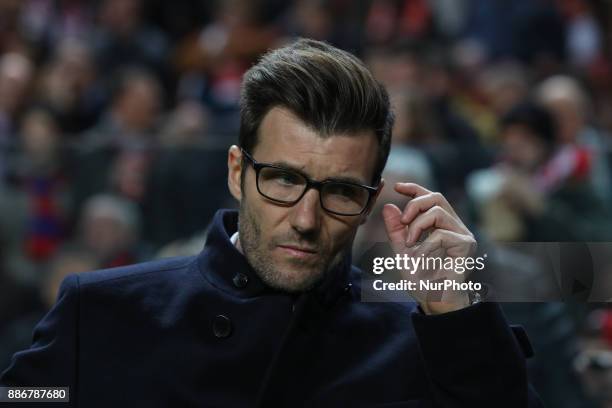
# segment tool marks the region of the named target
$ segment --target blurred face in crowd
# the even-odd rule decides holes
[[[562,143],[574,143],[577,137],[584,125],[584,121],[581,112],[581,110],[577,103],[569,99],[561,98],[554,100],[548,101],[547,105],[557,122],[559,130],[559,138]]]
[[[228,159],[230,192],[240,201],[239,228],[239,246],[249,262],[267,285],[290,292],[307,290],[317,283],[327,271],[338,265],[351,246],[358,227],[366,218],[366,213],[355,216],[340,216],[329,213],[321,207],[317,189],[309,189],[298,202],[292,205],[279,204],[263,197],[257,190],[255,172],[248,160],[241,161],[242,154],[237,146],[230,148]],[[321,181],[335,178],[350,179],[369,186],[375,172],[377,140],[372,131],[348,135],[337,134],[324,138],[286,109],[275,107],[264,116],[258,131],[258,142],[251,154],[256,162],[276,164],[300,170],[313,180]],[[245,172],[244,179],[241,184],[241,172]]]
[[[502,139],[502,151],[506,162],[520,170],[531,172],[544,162],[547,152],[546,144],[531,130],[527,127],[519,124],[515,124],[509,126],[503,130]]]
[[[27,113],[23,120],[20,134],[24,153],[27,155],[29,160],[35,164],[46,164],[53,160],[58,148],[59,130],[56,123],[51,116],[42,111],[32,111]]]
[[[63,41],[59,46],[55,54],[48,64],[43,68],[43,72],[41,76],[41,88],[39,92],[43,95],[46,102],[51,104],[54,109],[63,112],[74,108],[76,104],[80,102],[82,94],[88,87],[92,86],[95,79],[95,72],[93,58],[86,45],[76,40],[71,39]]]
[[[15,113],[21,106],[28,90],[28,85],[31,79],[33,70],[31,62],[25,56],[15,53],[9,53],[0,58],[0,109],[5,113],[11,115]]]
[[[309,0],[304,0],[297,2],[295,9],[298,25],[301,27],[303,36],[323,40],[328,37],[331,30],[332,24],[328,9],[320,2],[316,2]]]
[[[127,151],[121,153],[113,163],[112,174],[112,183],[117,192],[135,202],[141,201],[144,197],[146,186],[146,179],[149,168],[149,160],[147,156],[138,152]]]
[[[118,35],[128,35],[138,24],[140,19],[141,7],[141,0],[106,0],[103,4],[100,14],[100,22]]]
[[[145,132],[154,126],[161,104],[161,93],[158,84],[146,78],[137,78],[127,85],[124,91],[117,102],[116,111],[124,125],[131,130]]]
[[[126,225],[119,220],[110,216],[95,214],[88,214],[85,218],[83,229],[83,237],[87,248],[102,259],[128,249],[134,243],[134,235],[130,227]]]

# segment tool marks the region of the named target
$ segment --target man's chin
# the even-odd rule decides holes
[[[272,274],[265,274],[264,276],[260,276],[264,283],[273,288],[284,292],[295,293],[308,291],[315,287],[321,280],[324,273],[305,270],[300,271],[299,268],[290,270],[292,272],[284,272],[276,271]]]

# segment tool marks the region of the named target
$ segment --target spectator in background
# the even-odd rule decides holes
[[[144,2],[140,0],[102,0],[98,10],[98,24],[94,26],[91,42],[93,46],[97,66],[104,67],[105,71],[111,74],[111,78],[126,66],[135,65],[144,66],[158,75],[164,84],[169,81],[168,52],[169,44],[164,33],[155,27],[147,23],[144,17]]]
[[[388,0],[377,0],[372,1],[365,20],[366,28],[365,34],[367,43],[373,45],[388,45],[395,40],[403,41],[410,40],[424,40],[430,35],[433,29],[432,22],[432,11],[428,1],[424,0],[402,0],[398,1]]]
[[[51,256],[65,237],[65,225],[69,206],[68,197],[69,180],[64,167],[64,160],[59,129],[54,117],[49,112],[42,110],[32,110],[25,115],[21,127],[21,150],[23,154],[17,166],[15,175],[22,191],[27,194],[29,214],[26,224],[25,251],[29,258],[36,261],[46,260]]]
[[[501,137],[500,162],[492,168],[473,173],[468,181],[468,191],[473,201],[479,205],[480,219],[483,231],[494,241],[552,241],[595,240],[609,239],[610,232],[608,212],[585,180],[589,177],[588,172],[577,171],[567,174],[558,149],[554,119],[546,109],[527,102],[512,109],[501,121]]]
[[[428,2],[430,7],[436,30],[443,38],[450,40],[457,38],[466,30],[466,20],[470,11],[470,6],[471,0],[434,0]]]
[[[558,75],[549,78],[540,83],[536,91],[536,98],[552,112],[558,125],[558,136],[561,149],[558,155],[563,158],[565,171],[568,175],[580,172],[588,172],[589,180],[595,192],[603,202],[608,205],[612,204],[610,168],[605,152],[605,142],[598,130],[589,125],[587,116],[592,107],[587,94],[577,80],[567,76]]]
[[[243,74],[256,59],[260,55],[272,46],[278,37],[278,29],[261,21],[258,17],[256,3],[245,0],[231,0],[216,3],[212,20],[190,35],[185,37],[177,46],[175,57],[175,64],[180,74],[178,90],[190,97],[200,98],[212,112],[210,127],[213,135],[219,135],[226,143],[230,138],[234,142],[238,131],[238,107],[240,95],[240,83]]]
[[[8,137],[16,130],[19,114],[24,106],[28,97],[29,85],[34,72],[34,68],[31,62],[26,56],[16,53],[6,53],[0,59],[0,137],[4,139]]]
[[[439,189],[454,200],[460,199],[465,176],[474,169],[487,166],[490,162],[488,154],[481,145],[479,136],[474,129],[458,111],[454,98],[450,61],[441,55],[439,50],[421,51],[418,47],[398,46],[398,48],[387,48],[371,50],[367,58],[367,62],[377,79],[385,84],[394,100],[395,110],[399,123],[394,133],[395,142],[423,150],[432,165],[435,181]]]
[[[63,279],[70,274],[83,272],[96,269],[98,264],[95,258],[87,251],[77,246],[68,246],[61,249],[54,257],[45,270],[45,276],[34,299],[34,307],[14,320],[5,325],[0,325],[0,366],[10,364],[10,358],[16,352],[28,346],[32,340],[32,333],[35,326],[40,320],[51,308],[56,300],[60,285]]]
[[[159,141],[161,148],[153,163],[147,186],[147,195],[144,201],[143,213],[145,219],[152,219],[156,221],[145,224],[143,234],[147,241],[159,249],[156,253],[156,258],[190,255],[198,252],[206,242],[209,221],[218,207],[233,206],[224,181],[225,172],[223,168],[225,143],[216,138],[211,138],[208,129],[209,111],[196,100],[182,100],[166,118],[160,134]]]
[[[109,109],[98,124],[85,135],[84,142],[94,149],[100,145],[111,144],[125,147],[150,143],[152,134],[156,128],[158,116],[163,105],[163,90],[156,76],[146,69],[139,67],[129,67],[118,74],[117,79]]]
[[[287,42],[298,37],[311,38],[326,41],[345,50],[358,51],[363,51],[362,38],[368,33],[361,24],[354,24],[360,20],[365,11],[365,5],[341,0],[296,0],[284,13],[283,17],[278,21],[284,36],[280,41]]]
[[[67,39],[58,44],[48,63],[41,67],[37,97],[37,102],[46,106],[57,115],[62,131],[77,139],[76,135],[94,125],[95,121],[99,115],[106,97],[105,92],[99,80],[92,55],[85,43],[75,39]]]
[[[6,244],[9,269],[20,274],[21,279],[36,285],[40,277],[40,269],[53,255],[58,247],[65,239],[67,235],[66,226],[71,207],[70,198],[70,179],[67,173],[65,159],[61,145],[61,137],[55,117],[48,111],[41,109],[31,109],[23,117],[19,133],[18,155],[14,156],[11,162],[9,182],[2,193],[0,204],[0,235]]]
[[[287,25],[286,32],[292,37],[302,37],[311,38],[323,41],[330,41],[334,28],[333,19],[330,12],[329,1],[319,0],[296,0],[294,7],[290,7],[290,13],[287,17]]]
[[[22,52],[24,48],[24,40],[21,33],[20,18],[22,11],[23,1],[19,0],[7,0],[0,2],[0,53],[18,52]]]
[[[235,206],[226,189],[225,149],[226,143],[212,136],[208,130],[208,114],[203,106],[193,100],[185,100],[168,116],[160,134],[159,141],[162,147],[154,158],[148,175],[146,192],[142,207],[144,219],[155,220],[144,225],[143,233],[148,242],[157,247],[201,233],[207,226],[217,208],[225,206]]]
[[[207,135],[208,131],[209,114],[204,106],[196,100],[191,100],[187,99],[178,103],[176,107],[165,119],[159,134],[158,142],[162,148],[190,147],[194,148],[213,143]]]
[[[463,38],[474,41],[481,49],[483,54],[487,60],[500,60],[506,58],[516,58],[531,65],[537,72],[546,72],[558,66],[565,56],[565,43],[564,22],[559,11],[556,7],[553,0],[515,0],[511,1],[499,0],[470,2]]]
[[[139,237],[141,224],[140,215],[137,207],[129,201],[120,197],[104,194],[91,197],[85,204],[80,222],[81,241],[85,247],[89,251],[99,260],[101,268],[117,267],[139,262],[143,259],[143,249],[139,244]]]
[[[434,178],[427,181],[429,185],[434,184],[448,187],[447,173],[457,173],[461,162],[457,156],[458,152],[451,143],[447,141],[441,127],[439,119],[432,105],[418,89],[406,89],[391,95],[396,114],[396,123],[393,136],[393,150],[397,158],[403,156],[405,161],[425,162],[427,167],[427,178]],[[414,172],[410,174],[404,176],[414,176]]]
[[[496,139],[499,135],[498,120],[506,114],[513,108],[528,97],[530,84],[528,78],[528,73],[525,67],[517,61],[505,61],[485,67],[477,75],[475,79],[475,97],[471,97],[468,116],[479,132],[484,142],[489,146],[494,146],[500,141]]]
[[[567,27],[566,44],[569,62],[577,67],[583,68],[587,68],[596,62],[601,57],[603,42],[602,33],[595,15],[594,4],[596,2],[585,0],[557,0],[560,5],[560,10],[563,14],[566,20]]]
[[[584,321],[580,338],[580,353],[575,357],[574,366],[582,381],[588,394],[598,403],[600,408],[612,408],[612,310],[608,307],[594,308]]]
[[[22,35],[35,47],[38,55],[44,55],[48,52],[53,51],[54,47],[69,38],[86,38],[93,27],[93,11],[92,2],[87,2],[68,0],[21,0],[20,15],[15,19],[20,22]]]
[[[403,65],[403,69],[398,68],[382,71],[390,74],[391,80],[383,81],[392,84],[390,89],[396,100],[396,110],[400,124],[394,134],[395,141],[401,141],[421,150],[426,154],[431,163],[436,184],[441,192],[450,196],[455,201],[463,198],[463,188],[465,177],[473,170],[488,166],[490,162],[489,154],[481,144],[479,135],[465,118],[458,113],[451,87],[451,69],[448,63],[432,54],[424,57],[407,58],[396,63]],[[398,89],[397,82],[391,79],[403,77],[415,85]]]
[[[136,202],[141,202],[144,196],[146,178],[152,153],[152,148],[155,144],[158,120],[163,98],[161,86],[155,77],[146,71],[131,68],[121,75],[111,106],[95,127],[83,135],[83,145],[78,153],[76,163],[78,170],[75,181],[74,190],[75,210],[77,215],[83,203],[87,198],[96,193],[113,191]]]
[[[0,57],[0,183],[6,174],[5,162],[8,158],[8,152],[13,148],[16,142],[14,134],[18,126],[19,115],[25,104],[28,97],[29,83],[33,75],[34,68],[30,60],[22,54],[14,53],[6,53]]]

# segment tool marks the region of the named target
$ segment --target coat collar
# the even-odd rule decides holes
[[[259,277],[247,261],[244,255],[231,243],[230,238],[233,233],[237,231],[238,219],[238,212],[234,210],[219,210],[215,215],[209,230],[205,247],[198,257],[198,264],[200,271],[208,281],[219,289],[241,298],[247,298],[272,294],[281,294],[283,293],[266,285]],[[350,292],[351,286],[350,280],[351,264],[351,258],[349,254],[337,268],[327,275],[323,281],[308,293],[317,297],[323,305],[331,305],[340,297]],[[236,285],[236,279],[239,274],[247,275],[247,285]]]

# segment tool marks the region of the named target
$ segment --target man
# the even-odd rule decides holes
[[[242,99],[240,145],[230,147],[228,157],[228,185],[233,196],[240,202],[240,212],[220,211],[214,219],[205,248],[199,255],[83,274],[65,279],[55,309],[38,325],[32,349],[17,354],[1,381],[8,385],[69,386],[72,405],[77,406],[322,407],[354,406],[455,407],[537,407],[536,397],[528,390],[521,331],[514,335],[495,303],[470,304],[466,293],[456,293],[440,301],[415,303],[360,302],[360,271],[351,266],[350,248],[356,233],[384,185],[380,178],[389,150],[392,120],[387,93],[356,58],[324,43],[301,40],[268,54],[244,76]],[[385,207],[384,220],[393,248],[400,252],[421,239],[421,232],[429,231],[428,241],[446,245],[449,241],[473,244],[473,237],[443,197],[414,184],[398,184],[395,191],[415,198],[403,211],[392,205]]]

